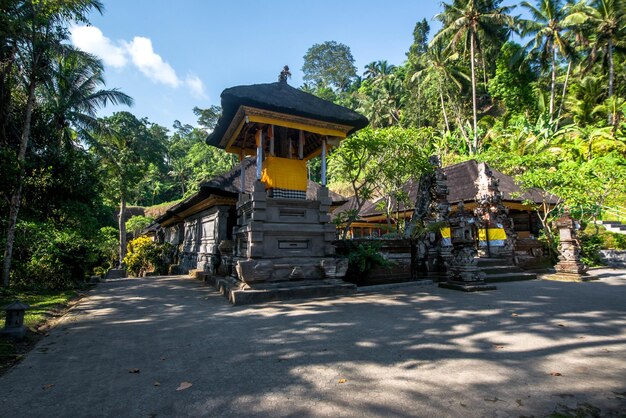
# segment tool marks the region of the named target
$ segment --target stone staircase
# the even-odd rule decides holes
[[[482,257],[478,259],[478,265],[480,269],[485,275],[484,279],[486,283],[532,280],[537,278],[536,273],[526,272],[519,267],[512,264],[511,260],[500,258],[492,258]]]
[[[605,229],[610,232],[621,234],[626,234],[626,225],[623,223],[619,221],[596,221],[596,224],[604,226]]]

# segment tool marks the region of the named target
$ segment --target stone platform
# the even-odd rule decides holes
[[[484,291],[495,290],[498,288],[494,285],[492,285],[481,283],[470,283],[451,281],[447,281],[445,282],[440,282],[438,287],[467,292],[471,292]]]
[[[277,282],[270,282],[254,284],[254,288],[231,277],[209,276],[206,281],[211,284],[234,305],[240,305],[253,304],[274,301],[304,298],[314,298],[345,295],[349,295],[356,292],[356,285],[337,279],[309,280],[297,280]]]
[[[587,281],[594,280],[592,277],[585,273],[580,274],[576,273],[568,273],[558,272],[551,275],[544,276],[543,279],[546,280],[562,281],[569,282],[583,282]]]

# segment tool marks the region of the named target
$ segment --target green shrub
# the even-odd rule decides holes
[[[15,248],[13,262],[12,286],[35,289],[61,289],[75,286],[78,282],[83,281],[96,263],[97,259],[97,252],[92,243],[73,228],[60,228],[51,223],[44,223],[21,221],[17,225]]]
[[[363,273],[377,266],[390,268],[394,264],[386,259],[380,251],[381,243],[374,241],[370,243],[360,243],[356,245],[349,241],[350,243],[350,247],[348,257],[348,270],[346,276],[348,280],[358,283],[363,282]]]
[[[153,218],[142,216],[134,216],[126,221],[125,225],[127,232],[132,234],[134,238],[136,237],[153,222]]]
[[[105,270],[112,268],[117,264],[119,247],[119,234],[117,229],[109,226],[99,229],[97,240],[95,244],[99,257],[99,265]]]
[[[159,274],[166,274],[168,265],[174,248],[169,243],[159,244],[154,242],[148,237],[143,236],[133,239],[128,244],[127,249],[127,253],[123,261],[129,274],[136,277],[144,276],[149,272],[155,272]]]
[[[600,235],[581,233],[579,236],[579,240],[581,247],[581,261],[589,266],[597,266],[602,264],[599,251],[605,247],[605,243],[603,237]]]

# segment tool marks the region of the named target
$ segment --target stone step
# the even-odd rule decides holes
[[[485,266],[479,266],[481,271],[488,274],[495,274],[512,273],[519,272],[522,270],[518,267],[513,265],[496,266],[498,265],[489,265]]]
[[[503,282],[518,281],[529,280],[533,280],[537,278],[537,275],[534,273],[520,271],[516,272],[497,274],[489,274],[485,275],[484,279],[486,283]]]
[[[315,298],[348,295],[352,294],[356,292],[356,285],[337,279],[311,280],[276,282],[254,284],[254,288],[246,287],[242,288],[241,283],[231,278],[214,278],[209,282],[234,305],[243,305],[260,303],[283,300]]]
[[[499,258],[479,257],[478,260],[477,265],[480,267],[493,266],[497,267],[502,266],[512,266],[512,261],[509,259]]]

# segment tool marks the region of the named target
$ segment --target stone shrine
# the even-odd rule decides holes
[[[554,222],[559,231],[559,261],[555,266],[556,274],[546,277],[551,280],[566,281],[584,281],[588,280],[586,272],[588,267],[580,261],[580,245],[577,236],[577,229],[579,228],[577,224],[568,212]]]
[[[355,290],[354,285],[341,281],[347,270],[347,260],[336,258],[333,242],[336,237],[336,229],[328,214],[331,202],[326,184],[326,157],[329,148],[339,145],[340,141],[351,133],[366,126],[368,122],[362,115],[292,87],[282,78],[276,83],[232,87],[221,94],[223,114],[214,131],[207,139],[207,143],[237,155],[241,161],[240,190],[236,205],[237,221],[232,234],[232,249],[227,257],[232,266],[232,276],[220,281],[218,285],[234,304],[312,294],[318,295],[351,292]],[[314,196],[307,196],[307,161],[317,156],[321,158],[321,185]],[[251,192],[247,192],[244,164],[248,155],[255,158],[255,170]]]

